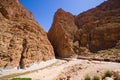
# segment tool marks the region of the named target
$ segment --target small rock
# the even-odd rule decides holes
[[[70,80],[71,76],[67,76],[67,80]]]
[[[3,71],[1,70],[0,70],[1,73]]]
[[[97,73],[99,73],[99,70],[97,70]]]
[[[103,80],[115,80],[113,78],[109,77],[105,77],[105,79]]]

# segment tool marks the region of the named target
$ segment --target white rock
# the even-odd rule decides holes
[[[105,79],[103,80],[115,80],[113,78],[109,77],[105,77]]]

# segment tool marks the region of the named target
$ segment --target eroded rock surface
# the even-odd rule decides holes
[[[19,0],[0,0],[0,67],[3,68],[11,68],[19,66],[22,68],[28,67],[34,63],[40,62],[41,61],[45,61],[54,58],[54,52],[52,47],[49,41],[48,40],[47,36],[44,30],[39,26],[37,22],[35,22],[33,17],[30,12],[27,11],[18,1]]]
[[[58,56],[64,57],[68,57],[69,55],[69,57],[73,55],[74,54],[75,54],[72,47],[73,47],[73,45],[74,35],[77,30],[77,27],[74,22],[75,21],[74,16],[70,13],[63,11],[65,10],[59,9],[55,14],[53,23],[51,28],[48,33],[48,37],[54,48],[54,49]]]
[[[119,16],[120,10],[120,5],[119,7],[120,1],[118,0],[110,0],[106,1],[100,5],[95,8],[92,9],[80,14],[77,16],[76,17],[76,24],[79,29],[76,34],[77,35],[76,37],[79,42],[81,46],[84,46],[91,50],[93,52],[95,52],[99,50],[110,48],[114,47],[120,38],[120,14]]]
[[[81,48],[81,47],[85,47],[91,51],[92,52],[97,52],[97,51],[106,49],[114,47],[116,44],[120,39],[120,4],[120,0],[107,0],[95,8],[91,9],[76,16],[71,15],[67,12],[59,10],[56,13],[54,19],[53,24],[51,28],[48,33],[48,36],[50,41],[54,48],[56,54],[62,57],[69,57],[68,55],[74,55],[75,53],[78,54],[82,51]],[[67,34],[68,36],[65,35]],[[66,54],[67,51],[67,55]]]

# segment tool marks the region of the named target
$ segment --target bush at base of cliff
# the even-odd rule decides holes
[[[92,79],[93,80],[100,80],[100,77],[95,75]]]
[[[113,72],[108,70],[108,71],[105,72],[104,76],[107,77],[111,77],[113,74]]]
[[[91,80],[90,76],[88,75],[86,75],[85,78],[85,80]]]

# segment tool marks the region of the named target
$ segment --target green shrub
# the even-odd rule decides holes
[[[95,75],[92,79],[93,80],[100,80],[100,77]]]
[[[85,80],[91,80],[90,76],[88,75],[86,75],[85,78]]]
[[[105,72],[104,77],[111,77],[113,74],[113,72],[108,70],[108,71]]]
[[[30,78],[14,78],[11,80],[33,80]]]

